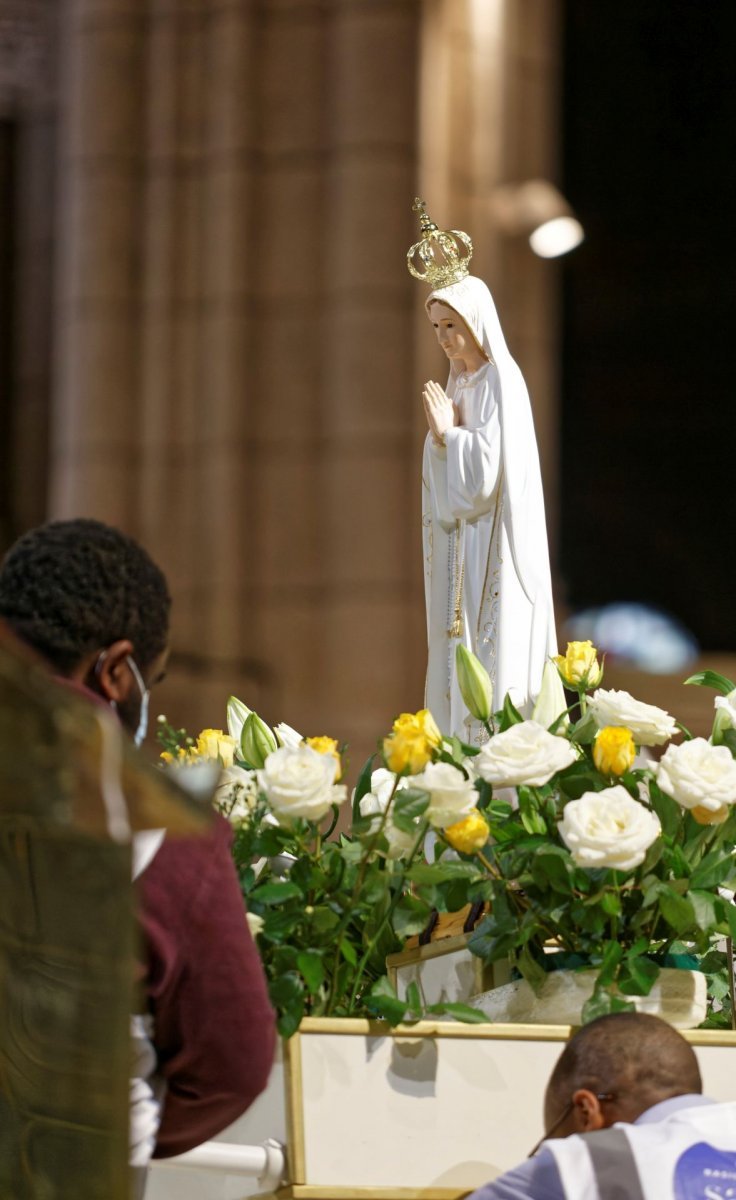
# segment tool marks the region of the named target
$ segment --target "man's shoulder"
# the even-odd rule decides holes
[[[468,1200],[564,1200],[564,1195],[557,1166],[551,1153],[543,1147],[537,1155],[474,1192]]]

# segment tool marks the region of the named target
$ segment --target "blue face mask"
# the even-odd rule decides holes
[[[138,747],[142,744],[147,735],[148,727],[149,701],[149,690],[146,686],[141,673],[133,658],[126,655],[126,661],[133,675],[140,693],[141,699],[138,724],[133,737],[134,744]],[[105,649],[99,656],[95,668],[95,674],[99,673],[100,667],[108,653]],[[111,708],[117,710],[118,706],[115,701],[110,701]]]

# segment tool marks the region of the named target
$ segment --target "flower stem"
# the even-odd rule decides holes
[[[373,937],[369,942],[356,970],[355,979],[348,1005],[348,1016],[351,1012],[356,999],[365,967],[379,939],[391,917],[399,901],[402,897],[404,880],[417,852],[422,845],[430,823],[425,820],[409,855],[397,877],[397,884],[387,911],[378,926]]]
[[[335,984],[345,934],[351,920],[364,880],[370,858],[385,828],[398,786],[400,777],[396,775],[389,799],[372,836],[365,848],[362,856],[358,873],[347,907],[336,930],[336,941],[325,1012],[326,1017],[331,1015],[337,998]],[[362,969],[361,963],[356,979],[356,985],[359,980]]]

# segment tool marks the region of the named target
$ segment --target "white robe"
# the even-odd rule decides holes
[[[446,390],[458,413],[460,423],[446,433],[446,448],[438,448],[428,434],[423,461],[423,505],[424,561],[429,653],[425,702],[442,730],[475,744],[488,736],[479,723],[471,720],[458,689],[454,655],[459,641],[476,654],[486,667],[494,685],[494,708],[501,708],[506,692],[526,716],[539,691],[544,663],[557,650],[540,470],[529,401],[521,373],[507,350],[490,294],[483,282],[470,276],[460,282],[432,293],[427,303],[437,300],[457,311],[491,361],[469,376],[452,369]],[[459,598],[462,630],[458,636],[450,635]]]

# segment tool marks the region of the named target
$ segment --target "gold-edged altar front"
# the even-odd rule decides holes
[[[569,1026],[513,1025],[465,1025],[452,1021],[426,1022],[390,1029],[387,1024],[362,1020],[306,1018],[293,1038],[284,1043],[267,1090],[245,1116],[216,1140],[230,1144],[257,1145],[270,1136],[286,1144],[287,1168],[282,1187],[275,1194],[282,1200],[459,1200],[477,1187],[520,1162],[542,1133],[542,1097],[551,1069],[571,1031]],[[169,1167],[153,1169],[145,1200],[239,1200],[265,1192],[256,1179],[176,1168],[174,1161]],[[684,1033],[698,1054],[706,1094],[717,1100],[732,1100],[736,1048],[736,1031],[695,1030]]]

